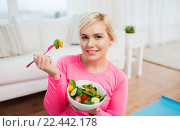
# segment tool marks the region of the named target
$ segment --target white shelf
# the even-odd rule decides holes
[[[125,70],[126,74],[129,80],[131,78],[132,62],[137,62],[136,74],[139,76],[142,74],[142,66],[143,54],[143,50],[144,44],[128,44],[130,45],[126,45],[126,55]],[[133,52],[135,48],[137,52],[137,57],[133,57]]]

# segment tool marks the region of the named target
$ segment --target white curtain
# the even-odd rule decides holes
[[[7,0],[8,6],[9,17],[10,19],[14,17],[17,17],[18,15],[18,11],[17,0]]]
[[[180,10],[179,5],[180,7],[180,1],[178,0],[126,0],[126,25],[134,25],[136,29],[136,35],[137,41],[140,41],[144,43],[150,47],[154,47],[158,45],[163,45],[167,43],[176,41],[180,41]]]
[[[125,25],[125,0],[68,0],[68,15],[71,16],[77,14],[81,14],[83,13],[95,11],[107,14],[111,19],[114,24],[115,27],[118,28],[123,29]]]

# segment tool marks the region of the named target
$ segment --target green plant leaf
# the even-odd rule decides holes
[[[125,28],[125,32],[128,33],[135,33],[135,27],[131,25],[132,26],[126,26]]]

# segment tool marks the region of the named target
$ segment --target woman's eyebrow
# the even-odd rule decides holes
[[[105,35],[102,33],[95,33],[97,34],[93,34],[96,35]]]
[[[105,35],[102,33],[101,33],[92,34],[95,36],[98,35]],[[80,36],[84,35],[88,36],[85,34],[80,34]]]
[[[80,36],[83,35],[87,35],[85,34],[80,34]]]

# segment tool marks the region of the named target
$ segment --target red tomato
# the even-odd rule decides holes
[[[89,89],[94,89],[94,87],[89,87]]]
[[[81,97],[80,96],[76,96],[74,100],[75,100],[75,101],[80,103],[81,101]]]
[[[83,100],[81,101],[86,101],[88,97],[87,96],[86,94],[83,94],[81,98]]]

